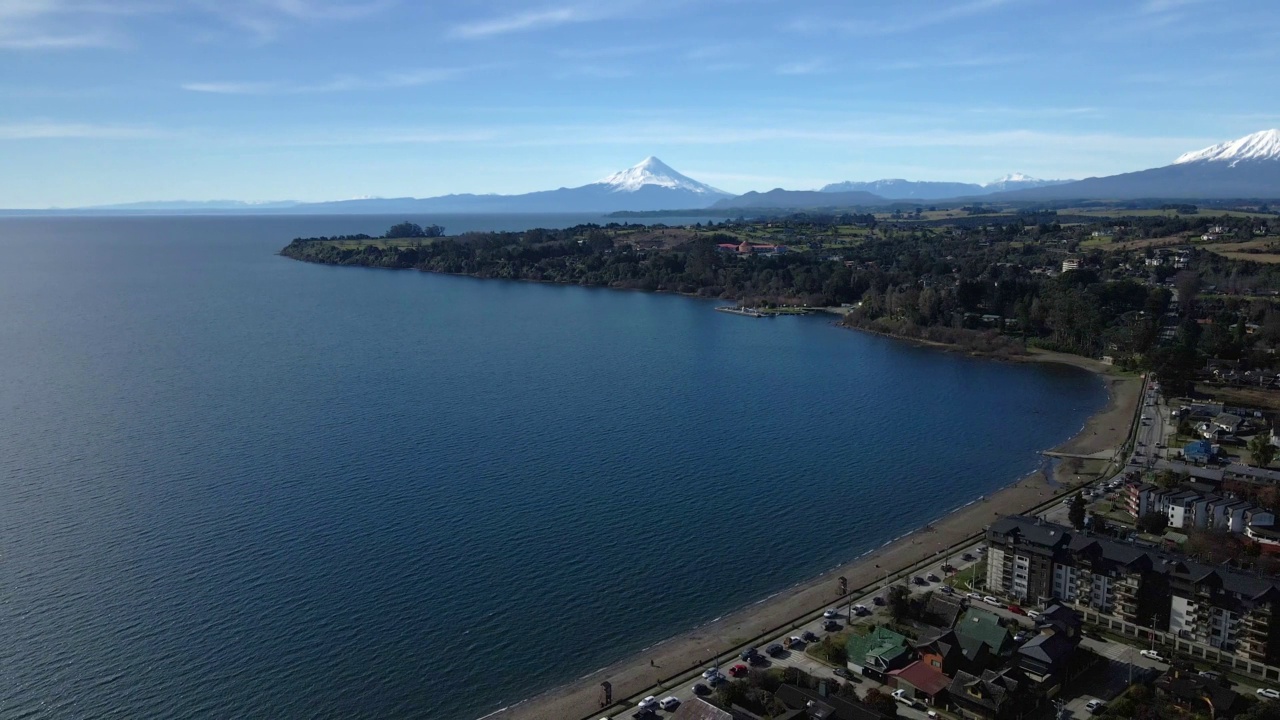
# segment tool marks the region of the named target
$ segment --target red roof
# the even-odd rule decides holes
[[[889,675],[905,681],[918,690],[932,697],[948,687],[951,680],[939,670],[923,661],[917,661],[901,669],[890,671]]]

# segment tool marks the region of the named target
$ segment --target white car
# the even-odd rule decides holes
[[[1269,688],[1260,688],[1255,692],[1259,696],[1271,700],[1280,700],[1280,691]]]
[[[1097,714],[1105,710],[1106,706],[1104,701],[1095,698],[1089,701],[1085,706],[1087,711],[1092,714]]]
[[[984,603],[994,606],[999,607],[1005,607],[1004,603],[1000,600],[993,596],[986,596],[982,598]]]
[[[1040,616],[1040,612],[1033,610],[1026,610],[1026,616],[1033,621],[1038,619]]]
[[[835,608],[832,608],[825,611],[822,616],[826,619],[837,619],[841,617],[841,614],[839,610]]]
[[[719,669],[714,667],[706,670],[702,673],[702,677],[709,680],[716,676],[721,674]]]
[[[982,600],[983,596],[977,592],[970,592],[966,594],[967,598],[975,600]]]
[[[856,615],[861,616],[870,614],[871,612],[865,605],[861,604],[857,604],[853,606],[853,611]]]
[[[908,705],[912,705],[912,699],[907,697],[904,689],[897,689],[892,692],[892,697],[897,701]]]
[[[672,711],[679,707],[680,703],[680,700],[674,696],[669,696],[660,700],[659,704],[662,709],[666,711]]]
[[[1145,649],[1140,651],[1140,655],[1147,658],[1160,662],[1167,662],[1159,653],[1154,650],[1147,650]]]
[[[642,710],[655,710],[659,705],[659,700],[654,696],[648,696],[638,703],[638,708]]]

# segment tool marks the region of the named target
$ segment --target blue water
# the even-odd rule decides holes
[[[847,560],[1037,467],[1037,451],[1066,440],[1106,399],[1101,381],[1075,369],[978,361],[836,328],[824,316],[755,320],[712,312],[712,303],[671,296],[302,264],[273,254],[293,236],[379,231],[400,218],[197,218],[0,219],[0,718],[473,717],[575,677]],[[485,227],[494,220],[426,217],[455,231]]]

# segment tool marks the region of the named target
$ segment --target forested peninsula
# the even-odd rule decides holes
[[[1271,298],[1280,295],[1280,265],[1270,261],[1264,239],[1280,233],[1280,219],[1269,213],[1205,214],[1179,207],[1128,217],[1057,216],[1054,212],[992,212],[976,207],[953,213],[800,215],[675,227],[610,223],[517,232],[476,232],[447,237],[442,228],[402,223],[379,238],[362,235],[295,239],[280,252],[286,257],[323,264],[408,269],[469,276],[657,291],[731,300],[748,307],[840,307],[847,325],[896,336],[949,344],[980,353],[1014,355],[1033,347],[1110,360],[1121,367],[1161,369],[1163,377],[1190,376],[1205,354],[1249,355],[1258,338],[1246,338],[1246,326],[1257,326],[1280,341],[1280,317]]]

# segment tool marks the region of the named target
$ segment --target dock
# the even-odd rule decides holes
[[[772,315],[754,309],[734,306],[717,306],[716,310],[722,312],[756,318],[772,317]]]

